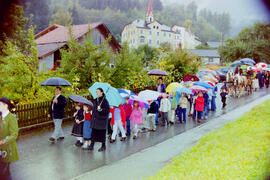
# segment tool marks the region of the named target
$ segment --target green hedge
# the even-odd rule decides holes
[[[193,180],[202,179],[216,179],[220,180],[227,179],[259,179],[263,180],[270,176],[270,101],[267,101],[262,104],[253,108],[253,109],[242,117],[235,121],[226,125],[222,128],[213,132],[202,138],[193,148],[172,160],[173,161],[153,177],[148,179],[195,179]]]

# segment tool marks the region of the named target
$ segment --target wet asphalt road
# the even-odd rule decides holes
[[[22,138],[18,140],[18,146],[21,160],[12,164],[11,166],[12,178],[15,180],[64,180],[73,178],[81,174],[95,169],[110,163],[113,163],[130,155],[157,144],[183,132],[200,125],[195,121],[189,118],[188,117],[187,124],[177,124],[166,127],[160,127],[159,125],[156,132],[140,133],[138,139],[134,140],[130,138],[125,142],[121,142],[118,138],[116,143],[113,144],[107,143],[107,150],[101,153],[96,150],[100,147],[100,143],[96,143],[94,151],[85,151],[74,146],[75,141],[76,141],[74,137],[70,136],[72,126],[65,127],[64,132],[66,136],[64,141],[55,144],[51,144],[47,141],[53,131],[50,131],[29,137]],[[214,118],[227,113],[230,117],[230,111],[240,106],[251,102],[256,98],[261,97],[270,93],[270,89],[264,89],[256,92],[249,96],[244,96],[239,99],[232,98],[228,98],[227,102],[227,106],[225,109],[221,109],[220,96],[217,97],[217,111],[209,113],[207,121],[203,120],[202,124]]]

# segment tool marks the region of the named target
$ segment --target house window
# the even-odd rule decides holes
[[[157,28],[158,29],[159,29],[158,25]]]
[[[140,30],[140,33],[143,34],[143,30]]]
[[[157,32],[157,36],[159,36],[159,32]]]
[[[150,29],[149,34],[150,36],[152,33]]]
[[[171,38],[171,34],[169,34],[170,39]]]
[[[145,37],[144,36],[140,36],[140,40],[139,41],[140,43],[144,43],[145,41]]]
[[[158,39],[157,41],[157,45],[161,44],[160,43]]]
[[[135,39],[133,39],[133,45],[135,43]]]
[[[166,37],[166,33],[164,31],[164,37]]]
[[[214,62],[214,59],[212,57],[207,58],[209,59],[208,62],[212,62],[210,63]]]
[[[152,40],[150,38],[149,40],[149,44],[152,44]]]
[[[155,29],[155,26],[152,27]]]

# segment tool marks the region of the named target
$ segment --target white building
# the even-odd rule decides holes
[[[137,19],[126,25],[123,30],[121,35],[121,39],[122,43],[128,42],[129,46],[133,48],[137,48],[141,45],[146,44],[153,47],[158,47],[164,43],[168,43],[174,49],[179,47],[180,44],[181,48],[194,49],[197,45],[201,44],[200,39],[191,32],[184,27],[176,25],[171,27],[164,24],[154,19],[152,8],[152,0],[149,0],[148,10],[146,15],[146,19]]]

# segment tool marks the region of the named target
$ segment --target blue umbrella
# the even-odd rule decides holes
[[[173,91],[177,92],[176,93],[177,104],[179,104],[179,100],[181,96],[182,93],[188,94],[192,94],[192,91],[185,87],[178,87],[180,88],[175,88]]]
[[[99,88],[102,88],[105,94],[110,106],[114,106],[118,107],[121,104],[125,103],[125,101],[118,92],[117,89],[116,89],[107,83],[95,82],[89,89],[90,93],[92,94],[93,98],[97,98],[96,90]]]
[[[196,81],[198,82],[194,82],[193,85],[201,86],[207,89],[211,89],[215,88],[206,82],[200,81]]]
[[[72,95],[68,96],[72,101],[80,103],[89,105],[93,107],[93,103],[85,98],[81,96],[77,95]]]
[[[239,61],[245,64],[249,64],[254,65],[257,63],[252,59],[248,58],[244,58]]]
[[[231,67],[237,67],[239,64],[240,66],[244,64],[245,63],[243,63],[239,61],[234,61],[231,65]]]
[[[135,93],[130,90],[122,89],[118,89],[119,94],[124,98],[128,97],[129,98],[130,96],[137,95]]]
[[[56,77],[51,77],[53,78],[49,78],[43,81],[40,85],[43,86],[72,86],[71,83],[70,83],[66,80],[62,78]]]

